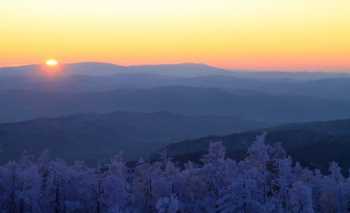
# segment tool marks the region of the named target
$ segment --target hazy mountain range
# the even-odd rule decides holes
[[[336,72],[300,71],[280,71],[276,70],[266,71],[242,70],[233,70],[221,68],[199,63],[189,63],[167,64],[141,65],[123,66],[114,64],[97,62],[81,62],[83,63],[63,64],[64,75],[79,75],[102,76],[109,76],[119,74],[156,74],[183,77],[193,77],[213,75],[228,75],[237,77],[241,77],[265,79],[283,78],[304,80],[315,79],[320,79],[332,77],[339,77],[350,76],[346,73]],[[16,76],[25,74],[27,75],[40,75],[40,70],[44,69],[43,65],[23,65],[25,66],[0,67],[0,75],[5,76]]]
[[[144,65],[124,66],[106,63],[88,62],[82,62],[84,63],[67,64],[63,64],[62,67],[63,72],[61,73],[65,76],[77,75],[100,76],[110,76],[122,74],[157,74],[167,76],[189,77],[193,77],[213,75],[228,75],[233,74],[228,70],[211,66],[204,64],[187,63],[175,64]],[[40,76],[42,71],[45,69],[44,65],[24,65],[26,66],[10,67],[6,67],[0,68],[0,75],[7,76],[18,76],[22,75],[33,76]]]
[[[95,63],[91,62],[87,63],[69,64],[62,66],[62,70],[59,75],[53,78],[48,78],[44,73],[42,66],[36,65],[31,65],[19,67],[0,68],[0,91],[19,90],[26,90],[80,92],[94,92],[107,91],[119,89],[140,89],[170,86],[183,86],[213,88],[218,88],[227,90],[252,91],[277,95],[298,95],[309,96],[328,99],[350,99],[346,93],[350,88],[350,75],[346,73],[299,72],[254,72],[232,71],[201,64],[180,64],[158,65],[130,66],[120,66],[111,64]]]
[[[89,62],[63,65],[60,73],[49,77],[44,73],[42,65],[31,65],[18,67],[0,68],[0,123],[8,123],[0,125],[0,141],[3,153],[0,160],[5,161],[18,156],[25,150],[37,153],[46,148],[53,151],[53,156],[73,159],[96,160],[124,149],[127,158],[132,159],[159,149],[164,145],[183,140],[211,135],[221,135],[248,130],[297,122],[343,119],[350,118],[350,97],[347,93],[350,89],[350,75],[346,73],[298,72],[249,72],[223,69],[202,64],[193,63],[131,66],[121,66],[110,64]],[[315,138],[328,139],[327,127],[318,132],[308,130],[309,126],[318,125],[318,123],[311,123],[297,130],[282,130],[278,128],[268,129],[270,138],[276,135],[282,139],[295,141],[286,143],[289,151],[303,162],[302,156],[310,157],[312,153],[304,152],[318,149],[309,149],[309,142]],[[250,139],[258,132],[248,132],[238,136],[216,137],[194,141],[189,141],[191,148],[183,152],[186,142],[171,146],[172,155],[181,158],[192,157],[206,149],[207,144],[211,139],[229,141],[236,146],[241,143],[232,138],[249,135]],[[297,143],[301,135],[300,143],[304,146],[298,146],[297,152],[290,149],[289,144]],[[319,145],[319,150],[323,147],[329,149],[328,145]],[[229,152],[236,153],[235,148],[229,148]],[[324,162],[316,161],[313,163],[323,165]],[[325,157],[325,161],[332,159]]]
[[[326,120],[350,117],[350,102],[341,100],[330,100],[304,96],[282,95],[273,95],[256,92],[233,92],[212,88],[190,87],[177,87],[160,87],[149,89],[129,89],[100,92],[82,92],[78,93],[74,92],[32,91],[6,91],[0,92],[2,103],[0,122],[7,122],[18,121],[46,117],[54,117],[71,114],[96,112],[103,113],[112,112],[118,110],[140,112],[149,112],[166,111],[174,113],[189,115],[221,115],[234,116],[250,120],[274,124],[292,122],[319,120]]]

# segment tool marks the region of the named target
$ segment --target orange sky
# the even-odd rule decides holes
[[[0,66],[41,63],[48,58],[56,58],[64,63],[83,61],[101,61],[125,65],[132,64],[145,64],[191,62],[204,63],[228,68],[261,69],[314,70],[342,70],[350,68],[350,0],[344,0],[150,0],[8,0],[0,0]]]

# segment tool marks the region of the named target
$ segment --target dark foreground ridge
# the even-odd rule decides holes
[[[227,150],[227,155],[233,159],[240,160],[244,158],[246,151],[256,136],[264,132],[268,132],[267,140],[270,144],[281,143],[282,145],[293,158],[305,165],[323,169],[327,169],[329,162],[333,161],[338,162],[341,167],[345,169],[350,169],[350,159],[349,155],[350,151],[350,119],[316,122],[299,123],[279,126],[271,128],[267,128],[254,131],[248,131],[240,133],[236,133],[224,136],[213,136],[201,138],[193,140],[188,140],[168,145],[166,148],[169,156],[179,161],[185,162],[189,160],[198,161],[201,156],[206,153],[211,142],[222,141]]]

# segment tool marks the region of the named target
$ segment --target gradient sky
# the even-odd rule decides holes
[[[204,63],[229,68],[258,69],[319,70],[342,70],[350,68],[350,0],[345,0],[0,0],[0,66],[37,63],[42,63],[45,59],[53,57],[65,63],[84,61],[101,61],[125,65],[134,64],[145,64],[191,62]]]

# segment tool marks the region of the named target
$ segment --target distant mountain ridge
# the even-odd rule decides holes
[[[204,76],[211,75],[218,75],[229,74],[229,70],[224,69],[211,66],[204,64],[189,63],[167,64],[145,65],[139,65],[123,66],[109,63],[91,62],[80,62],[82,63],[62,64],[63,74],[66,75],[81,75],[104,76],[123,74],[155,74],[171,76],[186,77]],[[25,65],[27,66],[10,67],[6,67],[0,68],[0,75],[16,75],[23,74],[36,73],[40,72],[40,67],[43,67],[43,65]]]
[[[285,71],[281,70],[271,71],[268,70],[262,71],[247,70],[222,68],[202,63],[184,63],[162,64],[156,64],[134,65],[125,66],[109,63],[88,61],[86,62],[63,64],[65,75],[79,75],[102,76],[107,76],[119,74],[156,74],[174,77],[188,77],[211,76],[230,76],[239,78],[262,79],[283,79],[306,80],[315,80],[327,78],[337,78],[350,77],[350,73],[345,71],[341,72],[308,71]],[[12,66],[6,67],[0,67],[0,77],[11,75],[11,76],[23,74],[34,73],[38,74],[38,71],[46,65],[33,64],[31,65]]]

